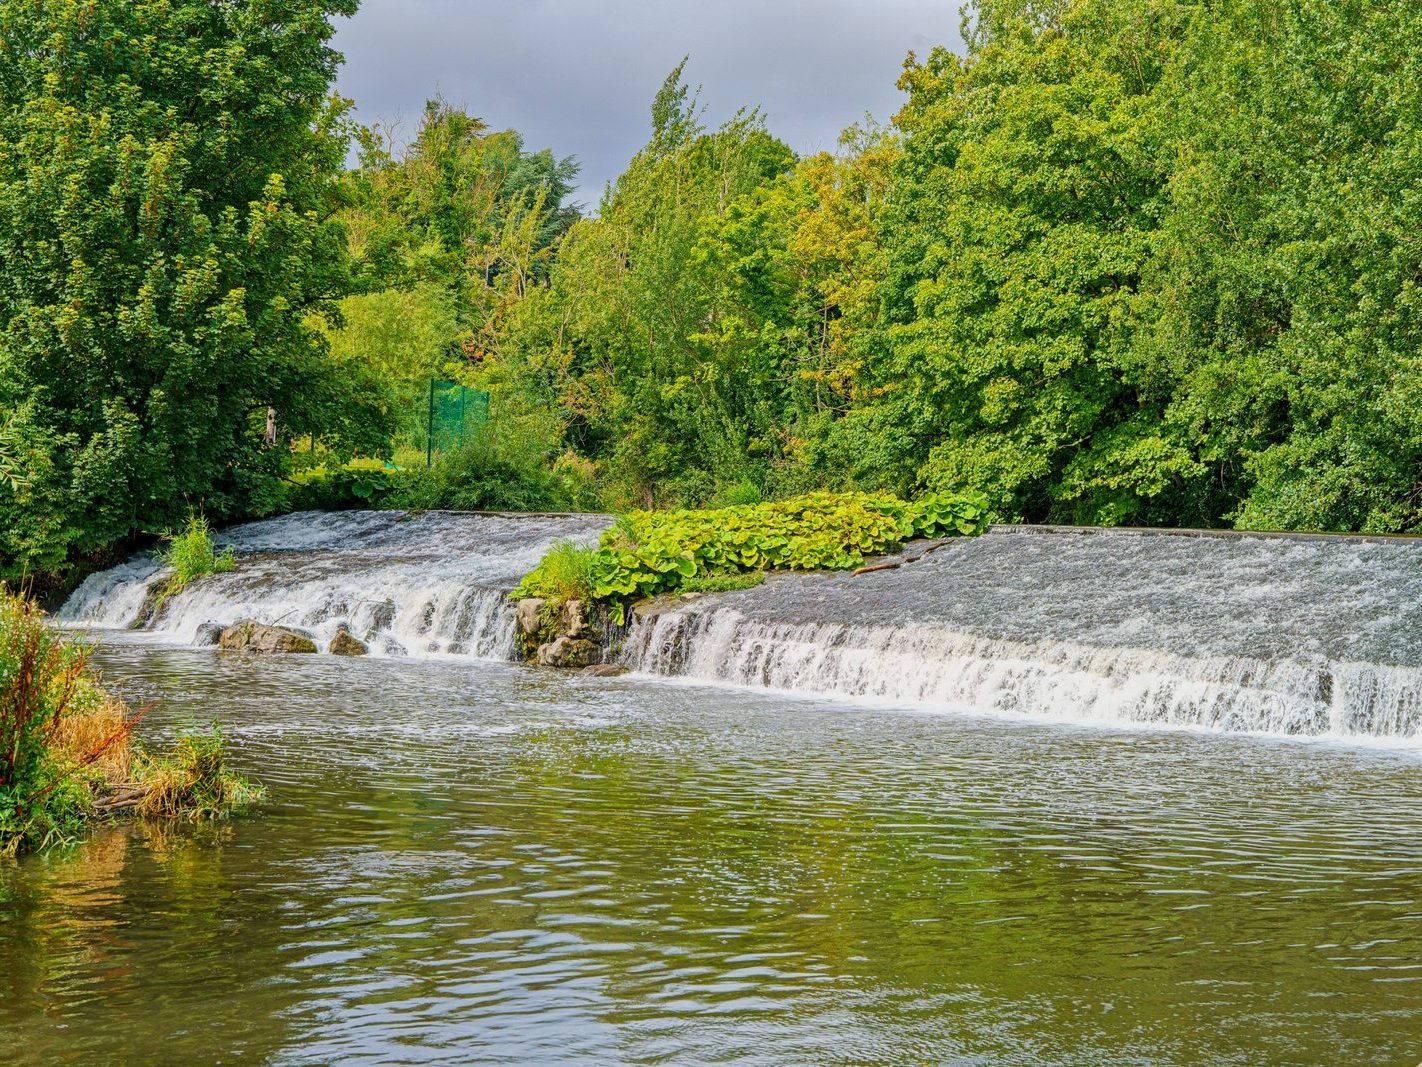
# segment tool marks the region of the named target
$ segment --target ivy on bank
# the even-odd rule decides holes
[[[862,565],[867,558],[893,551],[910,539],[980,534],[986,526],[987,504],[981,496],[938,493],[906,501],[890,494],[850,493],[814,493],[783,501],[704,510],[640,511],[628,514],[602,535],[598,549],[586,549],[577,589],[567,581],[569,546],[562,546],[521,581],[512,598],[572,599],[576,596],[606,604],[616,621],[623,621],[627,602],[681,589],[710,578],[775,570],[849,569]]]

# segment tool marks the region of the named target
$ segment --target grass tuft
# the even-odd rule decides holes
[[[219,553],[213,541],[208,520],[201,515],[193,514],[189,518],[183,530],[165,537],[165,546],[160,552],[160,559],[173,570],[159,594],[159,603],[179,593],[197,578],[210,574],[231,572],[235,567],[235,553],[231,548]]]

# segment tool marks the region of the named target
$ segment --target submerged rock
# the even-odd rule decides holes
[[[349,631],[345,626],[340,626],[330,641],[328,652],[333,655],[342,656],[364,656],[368,654],[368,646]]]
[[[602,678],[617,677],[629,673],[629,668],[619,664],[605,663],[598,663],[585,668],[579,673],[586,676]]]
[[[198,627],[194,640],[194,644],[199,647],[214,647],[219,645],[225,628],[222,623],[210,621],[202,624]]]
[[[309,635],[291,628],[264,624],[253,620],[243,620],[222,631],[219,641],[222,650],[285,654],[312,654],[318,651],[316,644]]]
[[[516,611],[517,626],[520,633],[526,636],[535,636],[541,628],[541,613],[546,601],[541,598],[528,598],[518,601]]]
[[[569,668],[585,668],[591,666],[600,656],[600,648],[595,642],[585,639],[577,639],[564,636],[554,641],[539,647],[537,654],[537,661],[539,665]]]

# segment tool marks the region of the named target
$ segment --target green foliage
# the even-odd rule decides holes
[[[537,290],[509,316],[507,328],[492,349],[485,382],[498,393],[514,393],[558,416],[568,444],[597,461],[612,498],[645,506],[668,500],[711,499],[722,485],[757,479],[756,466],[771,442],[760,439],[759,387],[775,369],[723,359],[701,334],[719,315],[714,284],[720,266],[698,259],[697,248],[711,222],[743,197],[790,168],[794,160],[788,148],[768,133],[758,113],[742,112],[713,132],[703,128],[699,108],[677,69],[654,101],[652,138],[607,193],[597,217],[577,222],[559,245],[546,289]]]
[[[359,399],[363,389],[339,371],[313,321],[350,289],[345,230],[332,218],[346,149],[342,102],[326,99],[339,57],[329,46],[333,16],[351,14],[356,0],[273,0],[259,4],[214,4],[204,0],[136,0],[119,4],[71,4],[0,0],[0,410],[7,414],[8,458],[25,476],[22,487],[0,479],[0,576],[51,570],[138,531],[155,532],[179,522],[193,500],[221,518],[259,508],[286,463],[286,450],[262,446],[266,411],[275,408],[281,438],[315,434],[339,449],[380,445],[389,432]]]
[[[83,814],[81,795],[67,783],[66,767],[53,750],[49,740],[75,695],[83,668],[83,651],[66,645],[43,621],[43,615],[33,603],[0,589],[0,855],[36,848],[73,835]]]
[[[440,457],[432,468],[408,471],[397,488],[382,499],[382,506],[419,510],[436,509],[466,511],[559,511],[571,505],[569,489],[583,492],[576,465],[556,467],[549,459],[557,444],[543,421],[496,418],[473,433],[460,450]]]
[[[390,506],[389,502],[397,497],[414,475],[410,472],[355,463],[332,470],[320,468],[295,474],[285,500],[286,509],[292,511],[322,510],[327,511],[372,509]]]
[[[752,571],[742,573],[709,575],[685,579],[679,583],[678,591],[684,593],[697,593],[706,594],[736,591],[750,588],[763,584],[766,576],[764,571]]]
[[[165,535],[165,545],[160,552],[160,559],[174,571],[164,586],[161,599],[176,595],[197,578],[211,574],[231,572],[235,567],[235,551],[230,548],[218,553],[213,541],[208,520],[203,515],[191,514],[181,532]]]
[[[909,503],[889,494],[838,494],[818,493],[784,501],[700,511],[635,512],[621,518],[603,537],[587,568],[592,599],[612,603],[614,616],[620,618],[624,602],[680,589],[690,580],[777,570],[847,569],[861,565],[867,557],[889,553],[909,539],[978,534],[985,528],[985,502],[979,497],[944,494],[927,495]],[[551,583],[541,563],[510,596],[516,599],[538,595]]]
[[[0,589],[0,857],[38,850],[76,837],[90,819],[131,809],[151,818],[221,818],[260,801],[263,790],[225,768],[225,743],[219,729],[183,735],[169,754],[160,756],[134,751],[129,741],[139,717],[101,688],[87,665],[86,650],[46,625],[43,614],[33,603]]]

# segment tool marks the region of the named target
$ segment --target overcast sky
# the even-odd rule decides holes
[[[583,167],[579,199],[595,207],[605,182],[617,176],[648,135],[651,98],[668,72],[688,54],[687,81],[702,86],[708,121],[718,123],[743,105],[761,105],[774,132],[802,153],[833,147],[841,130],[868,112],[887,120],[900,104],[895,84],[905,53],[943,44],[958,49],[958,0],[364,0],[357,16],[341,21],[336,44],[346,55],[339,90],[357,101],[361,121],[402,119],[409,132],[427,98],[440,94],[499,128],[514,127],[524,133],[528,147],[577,156]]]

